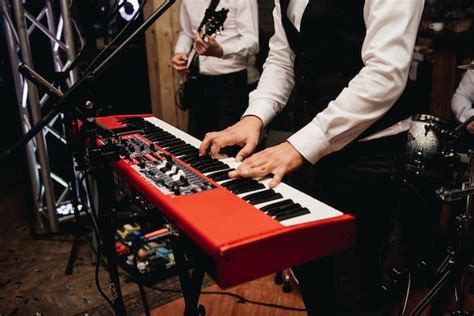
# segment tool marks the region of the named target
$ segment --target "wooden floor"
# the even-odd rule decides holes
[[[202,294],[199,302],[206,308],[206,316],[272,316],[307,315],[304,311],[287,310],[279,308],[239,302],[237,298],[223,295],[213,294]],[[305,309],[298,289],[293,282],[292,292],[288,293],[284,293],[281,286],[274,284],[274,275],[270,275],[251,282],[225,290],[226,291],[242,296],[249,300],[265,303],[274,304],[295,308]],[[184,310],[184,300],[181,298],[158,308],[152,311],[152,316],[161,316],[182,315]],[[218,286],[214,285],[204,289],[204,293],[209,291],[216,292],[224,292]]]

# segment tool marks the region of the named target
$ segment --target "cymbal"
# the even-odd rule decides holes
[[[466,65],[461,65],[457,66],[457,68],[466,70],[470,69],[474,69],[474,64],[464,64]]]

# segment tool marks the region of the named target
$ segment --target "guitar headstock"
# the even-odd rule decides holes
[[[227,15],[229,10],[224,8],[222,10],[216,11],[211,12],[208,19],[201,29],[201,35],[202,37],[209,36],[214,36],[220,33],[223,29],[223,25],[227,17]]]

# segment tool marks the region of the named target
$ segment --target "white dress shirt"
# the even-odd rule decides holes
[[[373,123],[384,115],[397,100],[405,87],[411,61],[418,28],[425,0],[366,0],[364,7],[364,19],[366,27],[366,34],[363,44],[361,54],[364,66],[359,72],[333,101],[308,124],[291,136],[288,140],[306,160],[314,164],[322,157],[340,149],[352,141]],[[256,115],[266,125],[283,109],[294,86],[294,75],[293,66],[295,56],[289,45],[281,20],[280,0],[275,0],[275,8],[273,12],[275,27],[275,34],[270,40],[270,51],[257,89],[250,94],[250,104],[244,115]],[[289,19],[299,31],[302,15],[309,0],[290,0],[287,12]],[[396,134],[408,129],[411,121],[408,119],[364,139],[365,140]]]
[[[474,69],[468,69],[464,74],[452,98],[451,103],[452,109],[454,113],[456,118],[461,122],[463,122],[469,118],[474,115],[474,109],[471,107],[474,102]]]
[[[258,22],[258,9],[257,0],[221,0],[216,9],[218,11],[224,8],[229,10],[227,17],[224,23],[224,29],[216,37],[216,41],[222,46],[224,54],[222,58],[218,58],[209,56],[199,56],[200,73],[206,75],[217,75],[230,73],[239,71],[247,68],[247,60],[249,56],[256,55],[259,49]],[[202,20],[211,1],[209,0],[183,0],[181,5],[180,16],[180,25],[181,29],[179,35],[175,48],[175,53],[181,53],[188,54],[192,47],[194,40],[194,35]]]

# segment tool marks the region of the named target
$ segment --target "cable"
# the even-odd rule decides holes
[[[410,292],[411,286],[411,274],[412,273],[408,272],[408,276],[407,287],[406,294],[402,310],[400,314],[400,316],[404,316],[406,309]]]
[[[115,308],[112,302],[102,289],[100,285],[99,276],[99,271],[101,259],[102,252],[100,247],[99,246],[96,252],[97,257],[95,271],[95,280],[96,286],[98,290],[101,295],[107,302],[112,308],[112,310],[116,311],[115,310]]]
[[[223,291],[202,291],[199,293],[206,295],[219,295],[230,296],[238,299],[240,303],[246,303],[265,306],[270,307],[288,310],[305,312],[306,309],[287,306],[277,304],[261,302],[248,299],[240,295],[231,292]],[[177,290],[171,289],[161,288],[154,286],[146,286],[158,291],[165,292],[182,293],[182,290]]]
[[[290,307],[288,306],[270,303],[260,302],[251,300],[237,294],[231,292],[223,291],[222,292],[216,291],[202,291],[201,294],[216,295],[224,295],[234,297],[239,299],[239,303],[248,303],[258,305],[283,309],[287,310],[298,311],[304,312],[307,309],[301,308]]]
[[[92,220],[92,224],[94,232],[100,245],[103,245],[102,240],[98,226],[97,226],[99,222],[97,216],[97,212],[95,208],[94,202],[94,198],[93,193],[88,180],[88,173],[84,170],[82,173],[86,187],[87,194],[89,198],[89,208],[87,208],[86,213],[90,216]]]

